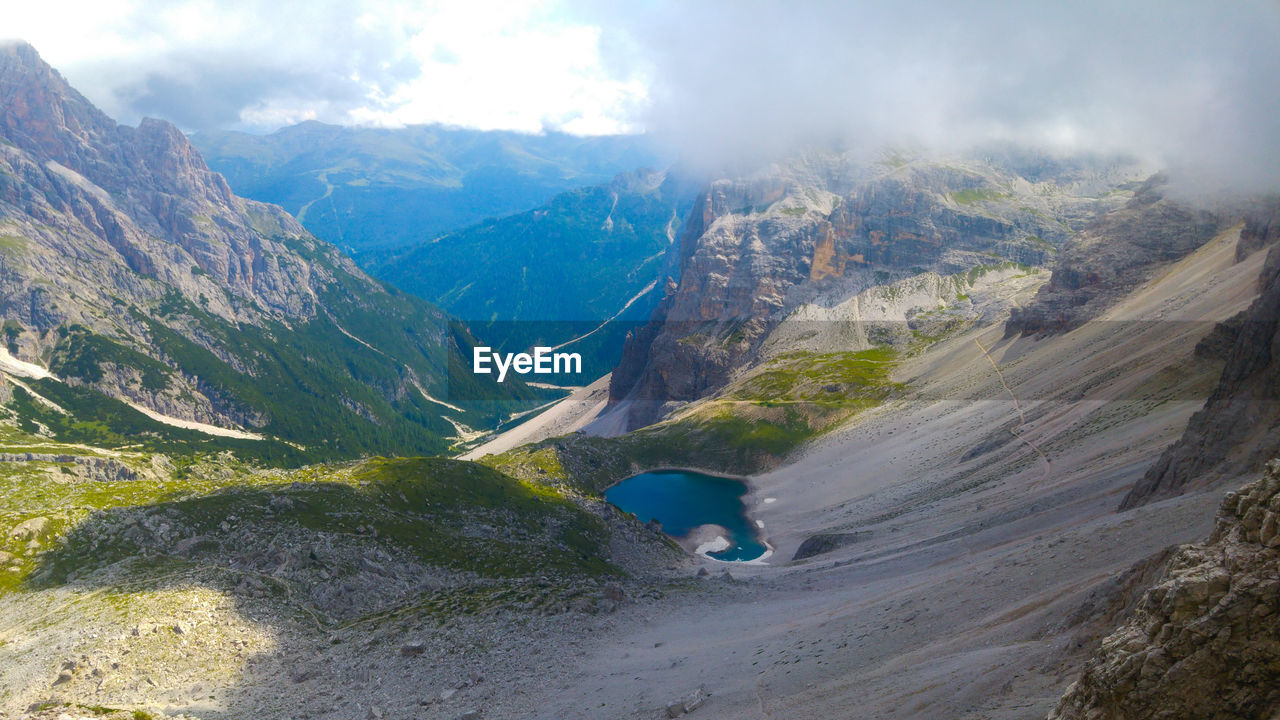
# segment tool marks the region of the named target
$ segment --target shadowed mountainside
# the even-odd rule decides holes
[[[1201,354],[1218,356],[1226,362],[1218,383],[1202,409],[1193,416],[1181,438],[1168,448],[1124,499],[1120,509],[1127,509],[1261,471],[1265,461],[1280,454],[1280,281],[1280,246],[1275,246],[1280,219],[1280,211],[1274,207],[1270,211],[1251,215],[1244,224],[1237,248],[1238,261],[1258,252],[1267,252],[1265,264],[1257,281],[1259,296],[1249,308],[1219,325],[1197,350]]]

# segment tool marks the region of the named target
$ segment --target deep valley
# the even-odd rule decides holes
[[[533,135],[429,126],[355,129],[307,122],[266,135],[185,132],[161,119],[122,126],[95,107],[24,42],[0,44],[0,718],[356,719],[847,718],[1275,720],[1280,704],[1280,196],[1190,193],[1167,173],[1125,153],[1048,153],[1008,142],[964,151],[888,149],[872,154],[831,143],[744,170],[694,171],[630,136]],[[552,374],[508,370],[521,353],[550,347],[583,365]],[[474,372],[475,348],[491,354],[496,372]]]

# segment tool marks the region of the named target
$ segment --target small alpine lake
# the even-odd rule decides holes
[[[747,485],[740,480],[681,470],[662,470],[638,474],[623,481],[605,491],[605,499],[623,511],[634,514],[642,521],[658,520],[667,535],[683,538],[699,527],[708,525],[721,526],[728,534],[720,546],[703,550],[707,556],[722,561],[750,561],[759,559],[770,550],[760,539],[756,527],[746,515],[743,497],[748,491]]]

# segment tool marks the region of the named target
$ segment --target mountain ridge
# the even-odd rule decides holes
[[[9,353],[49,368],[71,385],[41,387],[93,416],[161,430],[127,408],[106,403],[97,393],[187,421],[243,428],[304,446],[326,458],[373,452],[441,452],[457,429],[443,414],[471,427],[495,423],[503,413],[488,400],[528,405],[546,394],[513,382],[501,387],[463,371],[470,335],[436,308],[375,281],[335,248],[314,238],[280,208],[236,197],[174,125],[145,119],[136,129],[118,125],[81,96],[27,44],[14,44],[0,51],[0,92],[16,100],[0,107],[0,273],[0,301]],[[20,411],[33,427],[54,423],[67,438],[93,433],[44,415],[41,403],[24,402]],[[432,398],[451,400],[462,412],[451,411]],[[275,442],[274,454],[299,454]]]
[[[1214,332],[1197,348],[1201,353],[1220,356],[1225,363],[1221,377],[1201,409],[1191,418],[1181,437],[1169,446],[1122,501],[1119,509],[1125,510],[1262,472],[1267,461],[1280,455],[1280,409],[1275,390],[1280,382],[1280,358],[1276,351],[1280,330],[1280,249],[1275,228],[1280,226],[1280,204],[1273,203],[1271,208],[1252,213],[1243,224],[1237,246],[1236,258],[1241,261],[1256,253],[1266,252],[1265,261],[1256,281],[1259,295],[1249,308],[1215,327]]]
[[[1118,187],[1134,179],[1135,165],[1121,164],[1100,182],[1077,185],[1080,169],[1069,166],[1036,183],[985,161],[925,160],[893,156],[870,165],[838,154],[817,154],[740,178],[718,180],[703,189],[680,237],[680,281],[657,307],[647,326],[637,329],[628,341],[610,385],[610,406],[626,406],[628,429],[650,424],[680,403],[698,398],[726,383],[731,373],[750,362],[768,331],[804,302],[838,303],[863,290],[930,270],[949,275],[1003,262],[1045,266],[1072,233],[1101,209],[1117,205],[1125,195]]]
[[[359,255],[370,249],[394,249],[493,218],[534,209],[560,192],[608,182],[619,173],[665,164],[643,138],[632,136],[581,137],[557,133],[525,134],[507,131],[481,131],[435,125],[382,128],[345,127],[310,121],[261,136],[233,131],[196,133],[191,139],[215,169],[223,173],[240,194],[275,203],[296,215],[314,234]]]
[[[582,384],[605,374],[617,363],[626,331],[645,322],[662,293],[663,283],[677,270],[675,237],[691,202],[694,184],[676,169],[665,171],[640,170],[619,175],[608,183],[564,192],[539,208],[474,225],[385,255],[369,253],[365,265],[376,275],[436,303],[469,324],[498,347],[518,351],[537,345],[552,347],[572,341],[572,350],[584,356],[583,374],[563,378],[568,384]]]

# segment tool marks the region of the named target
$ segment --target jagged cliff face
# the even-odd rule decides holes
[[[628,403],[629,427],[643,426],[663,416],[676,403],[691,401],[724,384],[734,370],[750,362],[769,330],[803,303],[836,304],[866,289],[930,271],[945,275],[1003,262],[1045,266],[1072,232],[1097,213],[1122,203],[1125,193],[1107,194],[1129,176],[1117,169],[1107,180],[1060,177],[1033,182],[1011,171],[976,162],[951,164],[895,159],[867,167],[838,156],[817,155],[749,177],[714,182],[699,196],[681,235],[680,282],[672,284],[649,325],[632,334],[609,388],[612,404]]]
[[[1270,719],[1280,710],[1280,568],[1280,463],[1272,462],[1265,477],[1227,495],[1219,512],[1217,526],[1205,544],[1182,547],[1171,559],[1164,577],[1146,592],[1130,620],[1102,643],[1099,651],[1049,716],[1050,720],[1115,720],[1156,717],[1168,720]]]
[[[0,145],[0,220],[6,229],[5,265],[51,282],[59,290],[110,306],[110,297],[138,297],[176,287],[195,302],[203,291],[209,311],[228,319],[253,319],[267,312],[302,318],[314,314],[313,262],[288,262],[294,254],[281,243],[284,238],[304,236],[302,228],[280,209],[233,196],[222,177],[210,171],[179,130],[168,123],[148,118],[137,128],[119,126],[78,94],[27,45],[11,45],[0,52],[0,132],[6,142]],[[29,321],[48,320],[50,292],[27,285],[6,297],[6,316],[25,305]],[[333,252],[331,261],[355,269]]]
[[[628,339],[621,363],[615,371],[610,387],[611,401],[630,396],[645,409],[635,416],[635,427],[653,421],[664,401],[696,399],[709,388],[722,385],[735,361],[762,335],[772,317],[784,307],[787,289],[807,279],[808,263],[798,259],[812,254],[819,225],[835,204],[838,197],[828,191],[809,189],[786,177],[763,177],[741,182],[717,181],[700,195],[687,220],[680,242],[681,283],[669,282],[668,292],[650,323]],[[708,334],[697,335],[704,327],[717,335],[737,332],[733,342],[717,346],[707,342]],[[752,212],[776,207],[778,212]]]
[[[1237,260],[1271,246],[1258,283],[1260,294],[1248,310],[1215,328],[1197,350],[1223,358],[1226,363],[1219,381],[1203,408],[1192,417],[1181,439],[1168,448],[1124,499],[1120,509],[1128,509],[1258,471],[1267,460],[1280,454],[1280,246],[1275,245],[1280,236],[1280,205],[1252,216],[1245,222],[1237,248]]]
[[[1167,178],[1156,176],[1146,182],[1133,198],[1122,207],[1102,216],[1064,246],[1056,263],[1049,283],[1042,287],[1031,304],[1013,311],[1006,329],[1009,334],[1033,334],[1069,331],[1098,316],[1137,286],[1149,279],[1158,269],[1187,255],[1210,240],[1228,221],[1224,214],[1196,208],[1165,196]]]
[[[147,119],[136,128],[120,126],[91,105],[24,43],[0,47],[0,302],[6,351],[20,360],[48,368],[69,385],[86,387],[181,419],[257,431],[331,454],[440,450],[455,427],[439,415],[448,407],[426,397],[448,398],[448,367],[466,333],[450,334],[447,317],[425,303],[389,291],[334,248],[314,238],[280,208],[236,197],[172,124]],[[466,388],[471,400],[510,397],[510,389],[479,386]],[[472,424],[482,423],[485,414],[470,405],[454,414]]]

